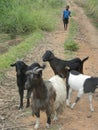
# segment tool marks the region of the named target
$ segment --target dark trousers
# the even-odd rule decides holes
[[[65,18],[63,19],[64,29],[67,30],[67,26],[69,22],[69,18]]]

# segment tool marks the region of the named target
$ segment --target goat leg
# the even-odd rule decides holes
[[[30,105],[30,100],[31,99],[27,98],[27,102],[26,107],[27,109]]]
[[[55,110],[53,120],[55,123],[58,119],[57,112]]]
[[[20,104],[19,109],[23,109],[23,100],[24,90],[20,89],[19,90],[20,100]]]
[[[80,90],[78,93],[77,97],[75,101],[71,106],[71,108],[72,110],[80,99],[83,94],[83,90]]]
[[[38,113],[35,113],[36,117],[36,123],[34,127],[34,129],[38,129],[40,124],[40,112],[36,112]]]
[[[51,123],[51,115],[50,111],[46,111],[47,119],[46,128],[50,128],[49,127]]]
[[[66,100],[66,105],[69,106],[70,106],[70,89],[69,85],[66,85],[66,93],[67,91]]]
[[[77,97],[75,101],[71,106],[71,109],[73,109],[78,101],[80,100],[80,97]]]
[[[91,112],[95,111],[94,110],[94,109],[92,105],[92,93],[90,93],[89,96],[90,108]]]
[[[27,90],[27,102],[26,107],[27,109],[30,105],[30,103],[31,91],[29,90]]]

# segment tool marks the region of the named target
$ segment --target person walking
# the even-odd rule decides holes
[[[69,9],[69,5],[67,5],[65,10],[63,12],[63,18],[64,30],[67,30],[69,21],[69,17],[71,17],[71,11]]]

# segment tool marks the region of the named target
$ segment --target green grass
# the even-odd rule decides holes
[[[78,0],[80,1],[75,0],[76,3],[80,6],[84,8],[86,15],[90,18],[92,22],[97,28],[98,30],[98,0],[86,0],[88,1],[84,0],[86,1],[82,0]]]
[[[61,127],[61,125],[55,125],[51,127],[50,126],[49,130],[59,130]]]
[[[0,35],[0,45],[5,42],[9,40],[10,40],[10,36],[8,34],[2,33]]]
[[[18,58],[24,57],[33,46],[36,46],[34,45],[38,42],[37,41],[41,39],[42,37],[43,36],[41,31],[38,31],[32,34],[26,39],[18,45],[13,47],[9,48],[8,52],[7,52],[4,54],[0,56],[0,70],[8,68],[11,63],[11,62],[16,61],[17,57]]]
[[[18,57],[19,59],[25,57],[27,54],[31,49],[32,48],[36,45],[39,40],[41,40],[42,36],[43,38],[43,33],[40,31],[38,31],[28,36],[28,38],[27,38],[22,42],[18,45],[17,46],[13,46],[9,48],[8,52],[7,52],[2,55],[0,55],[0,81],[2,81],[4,79],[5,75],[5,71],[10,68],[10,64],[16,61]]]
[[[12,36],[16,35],[16,36],[24,39],[22,42],[17,45],[11,46],[9,47],[8,45],[8,51],[5,53],[0,55],[0,80],[4,75],[5,70],[9,69],[11,63],[15,61],[16,61],[17,58],[21,58],[25,57],[30,50],[34,47],[43,36],[43,31],[53,31],[56,27],[58,19],[58,17],[60,14],[62,6],[62,2],[60,2],[65,0],[54,0],[60,3],[56,4],[54,3],[56,2],[52,1],[52,0],[45,4],[42,3],[46,1],[40,0],[42,1],[37,0],[34,2],[31,0],[23,0],[18,3],[18,1],[14,1],[10,0],[9,1],[7,4],[5,1],[0,2],[2,6],[0,6],[0,11],[4,11],[0,13],[1,20],[0,18],[0,45],[6,44],[4,43],[9,40],[10,40],[10,36]],[[53,4],[50,4],[53,2],[55,6],[53,8]],[[5,7],[7,6],[8,8]],[[11,35],[8,35],[9,34]]]
[[[48,31],[52,31],[55,27],[56,24],[54,23],[57,21],[55,15],[57,10],[61,7],[62,7],[64,0],[52,0],[48,1],[42,0],[39,1],[39,0],[34,1],[30,0],[19,0],[15,1],[13,0],[9,0],[9,2],[5,1],[0,1],[0,32],[6,32],[11,34],[11,38],[16,37],[14,36],[18,34],[18,35],[29,32],[33,32],[38,29]]]
[[[74,19],[71,19],[69,25],[70,23],[69,29],[69,33],[68,37],[65,42],[64,44],[65,52],[67,49],[67,53],[69,51],[71,53],[77,51],[79,49],[78,45],[75,41],[76,33],[77,35],[78,25]]]

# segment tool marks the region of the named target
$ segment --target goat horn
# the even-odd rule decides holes
[[[27,72],[26,70],[26,75],[31,74],[29,73],[33,73],[33,71],[32,70],[28,70]]]
[[[35,71],[35,70],[39,68],[37,67],[36,66],[33,70]]]
[[[36,67],[31,71],[35,74],[39,73],[35,70],[39,67]]]
[[[36,70],[38,72],[44,69],[42,68],[40,68]]]
[[[43,68],[40,68],[36,67],[32,70],[28,70],[26,73],[27,75],[31,73],[38,74],[39,71],[43,70]]]
[[[36,70],[34,67],[33,72],[34,74],[38,74],[39,71],[43,70],[43,68],[38,68],[38,70],[36,66]]]
[[[36,68],[33,69],[33,73],[38,74],[39,71],[43,70],[43,68],[34,67]]]

